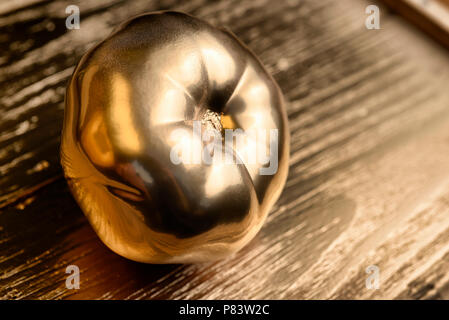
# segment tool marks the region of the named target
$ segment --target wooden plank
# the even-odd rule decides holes
[[[449,49],[449,0],[381,0],[385,3],[393,10],[401,14],[413,24],[423,30],[433,38]]]
[[[267,1],[195,1],[179,5],[168,1],[158,4],[141,0],[130,2],[103,0],[99,1],[37,2],[29,5],[4,7],[0,20],[0,198],[3,204],[0,210],[0,299],[156,299],[340,298],[448,298],[449,211],[449,91],[449,58],[448,53],[381,6],[381,30],[367,30],[365,8],[371,1]],[[87,48],[108,34],[115,25],[131,15],[160,8],[173,8],[189,12],[219,25],[227,26],[255,51],[273,74],[287,97],[292,143],[289,179],[282,196],[271,213],[266,224],[251,244],[234,256],[222,261],[191,265],[147,265],[131,262],[112,253],[97,238],[68,191],[58,163],[58,149],[65,84],[76,61]],[[81,11],[81,30],[64,31],[64,8],[69,4],[79,4]],[[65,267],[74,263],[81,269],[81,289],[68,291],[65,286]],[[370,265],[379,266],[381,279],[379,290],[367,290],[365,269]]]

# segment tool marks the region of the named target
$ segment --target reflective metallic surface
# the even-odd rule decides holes
[[[150,263],[179,263],[205,261],[221,258],[238,250],[251,240],[260,229],[270,209],[279,196],[287,177],[289,150],[289,133],[282,95],[277,85],[258,60],[243,44],[227,31],[221,30],[188,15],[175,12],[160,12],[139,16],[125,23],[107,39],[86,53],[76,68],[67,90],[65,115],[61,149],[61,162],[72,193],[102,241],[116,253],[133,260]],[[221,129],[279,129],[278,170],[274,175],[259,175],[261,165],[248,163],[174,164],[170,159],[170,151],[180,140],[172,138],[174,130],[184,129],[186,140],[193,139],[204,145],[201,139],[192,135],[192,122],[200,119],[204,128],[220,119]],[[252,146],[248,143],[227,151],[237,155],[249,151]]]

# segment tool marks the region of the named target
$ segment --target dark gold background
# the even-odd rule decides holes
[[[85,1],[29,1],[17,6],[9,1],[0,5],[0,299],[71,298],[87,299],[234,298],[449,298],[449,258],[449,56],[444,48],[381,5],[381,30],[367,30],[365,8],[373,2],[364,0],[196,1]],[[188,12],[217,25],[228,27],[258,55],[278,82],[288,101],[291,136],[290,170],[286,188],[257,237],[238,254],[220,262],[191,265],[148,265],[131,262],[114,254],[100,242],[69,193],[59,165],[59,138],[62,122],[65,86],[75,64],[88,48],[108,35],[117,24],[136,14],[159,9],[174,9]],[[81,12],[81,30],[67,30],[65,26],[65,7],[71,4],[79,5]],[[68,290],[65,286],[65,268],[72,263],[81,269],[80,290]],[[380,267],[380,290],[369,290],[365,287],[366,269],[370,264]]]

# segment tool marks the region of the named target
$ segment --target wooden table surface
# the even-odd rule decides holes
[[[281,299],[340,298],[344,299],[387,298],[449,298],[449,54],[445,49],[380,4],[380,30],[367,30],[365,8],[373,1],[357,0],[281,0],[173,1],[71,0],[67,1],[26,0],[0,2],[0,299]],[[126,260],[107,249],[93,231],[69,192],[58,159],[65,87],[75,64],[88,48],[108,35],[118,23],[136,14],[161,9],[177,9],[201,17],[214,24],[228,27],[258,55],[278,82],[287,99],[292,140],[289,178],[281,197],[271,212],[262,230],[251,243],[240,252],[223,261],[190,265],[147,265]],[[73,3],[81,9],[81,29],[67,31],[65,8]],[[80,268],[80,290],[66,289],[66,267],[73,264]],[[376,290],[366,288],[366,267],[379,266],[380,287]]]

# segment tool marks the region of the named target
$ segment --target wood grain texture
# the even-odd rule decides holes
[[[398,12],[416,26],[417,26],[437,41],[449,48],[449,0],[381,0],[393,10]]]
[[[0,299],[284,299],[336,298],[349,299],[380,298],[449,298],[449,90],[449,55],[444,49],[381,6],[381,30],[367,30],[365,8],[370,2],[362,0],[211,1],[199,0],[178,3],[174,1],[48,1],[29,0],[0,5]],[[115,25],[133,15],[157,9],[173,9],[185,11],[230,29],[258,55],[278,82],[287,99],[292,139],[289,179],[283,193],[258,236],[239,253],[223,261],[191,265],[148,265],[131,262],[114,254],[100,242],[69,193],[58,163],[59,134],[62,122],[64,89],[74,65],[86,49],[109,34]],[[76,3],[81,9],[81,30],[65,30],[65,6]],[[81,270],[81,289],[68,291],[65,286],[65,267],[75,263]],[[380,289],[371,291],[365,287],[366,267],[376,264],[380,269]]]

